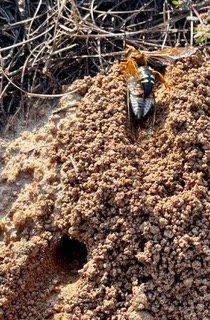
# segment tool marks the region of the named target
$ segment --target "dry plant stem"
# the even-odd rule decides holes
[[[59,7],[58,13],[56,17],[55,25],[54,34],[54,41],[52,45],[51,52],[50,54],[53,54],[51,53],[55,50],[56,46],[55,40],[58,32],[60,33],[59,30],[59,21],[61,14],[62,16],[62,11],[64,7],[66,4],[66,0],[62,0],[61,2],[61,6],[60,4]]]
[[[40,46],[41,49],[42,45],[43,44],[39,44],[38,46],[33,49],[32,49],[30,53],[26,59],[22,69],[21,78],[21,84],[23,84],[24,78],[25,73],[26,75],[27,64],[29,64],[29,60],[31,63],[31,58],[33,55],[36,50],[37,52],[37,48],[38,50]],[[41,52],[40,50],[39,53]],[[33,68],[33,65],[32,66]]]
[[[183,28],[183,38],[185,39],[186,43],[188,43],[186,35],[187,29],[186,31],[187,20],[185,20]]]
[[[6,127],[5,128],[5,132],[3,133],[7,133],[7,132],[13,123],[15,119],[20,112],[22,108],[22,105],[20,105],[17,109],[14,115],[11,116],[8,122]]]
[[[74,156],[70,154],[70,158],[75,172],[76,176],[78,175],[78,171],[75,161],[73,157]]]
[[[11,84],[15,87],[20,91],[24,93],[29,97],[33,97],[46,98],[53,98],[62,97],[68,95],[68,94],[76,92],[79,89],[75,89],[74,91],[66,93],[60,94],[49,94],[51,95],[45,94],[37,94],[28,92],[24,90],[15,84],[6,74],[3,70],[2,68],[2,72],[9,82]]]
[[[193,21],[191,18],[190,25],[190,44],[192,47],[193,43]],[[191,9],[190,12],[190,17],[193,17],[193,13]]]
[[[80,24],[82,21],[83,20],[79,13],[79,11],[78,11],[74,0],[70,0],[71,4],[72,14],[73,21],[75,22],[77,32],[81,32]]]
[[[24,41],[16,43],[16,44],[9,46],[5,48],[0,48],[0,53],[8,50],[9,49],[19,47],[31,42],[32,42],[44,35],[48,34],[50,31],[51,30],[52,30],[54,26],[51,26],[51,27],[40,34],[39,33],[36,37],[35,35],[34,37]]]
[[[75,44],[71,44],[71,45],[61,48],[63,49],[56,50],[53,52],[52,52],[51,56],[53,56],[64,52],[70,49],[72,49],[76,47],[78,45]],[[78,58],[82,56],[74,56],[74,58]]]
[[[30,38],[31,32],[32,25],[34,21],[36,18],[38,12],[41,6],[42,2],[42,0],[39,0],[38,5],[34,14],[34,16],[33,16],[28,29],[28,35]]]
[[[168,6],[168,4],[167,0],[165,2],[164,0],[163,9],[163,20],[166,27],[164,28],[166,28],[165,35],[162,45],[162,48],[166,47],[165,46],[166,41],[168,36],[168,32],[170,27],[169,23],[170,21],[170,14]],[[167,18],[166,16],[167,14]]]
[[[195,8],[195,5],[190,5],[191,11],[193,11],[196,16],[198,19],[201,25],[203,25],[203,22],[198,12]]]
[[[98,46],[99,58],[101,68],[104,69],[103,67],[103,63],[101,53],[101,48],[100,39],[98,39],[97,44],[98,42]]]
[[[90,14],[93,24],[95,24],[96,25],[93,12],[95,8],[96,10],[97,6],[94,8],[94,0],[92,0],[91,3],[90,10]],[[100,6],[100,3],[99,4]]]

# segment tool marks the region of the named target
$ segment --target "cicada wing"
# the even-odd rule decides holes
[[[129,87],[127,87],[127,108],[128,120],[129,126],[132,132],[134,132],[133,116],[132,113],[131,108],[130,93]]]
[[[152,96],[153,100],[153,115],[152,128],[154,128],[156,116],[156,107],[155,96],[156,95],[152,94],[153,98]]]

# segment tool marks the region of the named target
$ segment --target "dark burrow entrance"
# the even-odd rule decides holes
[[[63,269],[66,272],[77,273],[79,269],[81,269],[83,266],[87,261],[87,250],[85,244],[78,241],[79,240],[72,239],[66,235],[64,235],[61,239],[55,251],[55,260],[59,267]]]

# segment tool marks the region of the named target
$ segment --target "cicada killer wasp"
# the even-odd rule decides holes
[[[133,128],[133,124],[135,120],[140,120],[146,116],[155,104],[154,101],[153,86],[155,82],[155,75],[158,75],[160,79],[165,85],[168,89],[169,88],[162,74],[148,66],[148,64],[152,65],[156,67],[162,67],[170,64],[174,64],[178,59],[189,56],[195,53],[197,49],[192,47],[178,48],[172,48],[154,51],[153,52],[145,51],[141,51],[132,47],[134,46],[127,45],[124,51],[124,60],[119,64],[120,69],[124,69],[124,77],[127,82],[127,96],[128,116],[130,127]]]
[[[144,118],[154,106],[154,101],[153,86],[155,83],[155,75],[158,75],[161,81],[168,87],[168,86],[162,74],[148,66],[144,65],[139,67],[137,63],[133,58],[130,58],[126,61],[121,62],[119,66],[124,72],[123,76],[126,80],[127,84],[127,98],[128,116],[129,124],[132,130],[135,122]]]

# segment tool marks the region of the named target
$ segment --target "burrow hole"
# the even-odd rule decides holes
[[[87,261],[87,249],[84,243],[77,241],[79,240],[72,239],[66,235],[64,235],[57,246],[55,253],[55,258],[56,262],[64,271],[73,273],[77,273],[83,266]]]

